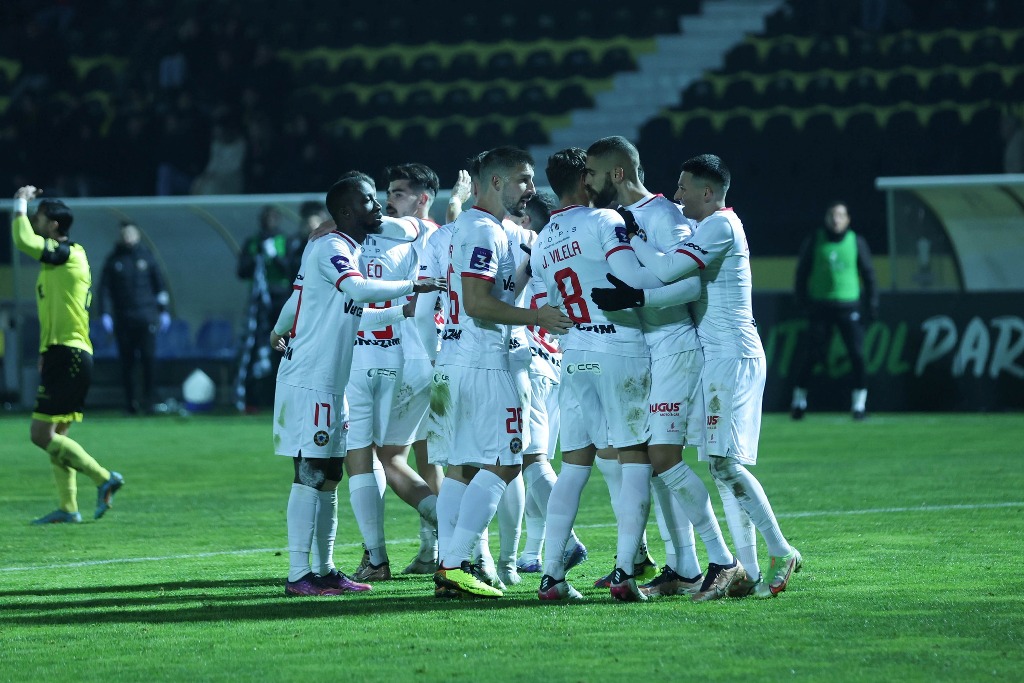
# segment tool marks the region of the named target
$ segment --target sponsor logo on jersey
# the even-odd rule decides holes
[[[490,264],[493,258],[493,251],[482,247],[475,247],[472,253],[469,263],[469,268],[474,270],[483,271],[488,271],[490,268]]]
[[[707,415],[707,426],[712,428],[716,427],[719,421],[720,415]]]
[[[439,372],[435,372],[432,379],[434,384],[449,383],[449,377],[447,374]]]
[[[462,330],[456,329],[446,329],[442,336],[442,341],[446,340],[457,341],[461,339],[462,334]]]
[[[328,432],[321,430],[315,433],[313,437],[313,441],[316,446],[320,447],[324,447],[329,443],[330,439]]]
[[[599,375],[603,373],[599,363],[576,363],[567,365],[565,368],[566,373],[571,375],[577,372],[591,372]]]
[[[511,439],[509,449],[512,454],[518,454],[522,449],[522,441],[519,437],[515,437]]]
[[[651,404],[650,409],[651,413],[668,413],[677,414],[680,409],[680,403],[674,403],[662,402],[655,404]]]
[[[704,249],[698,245],[691,242],[683,244],[683,246],[694,250],[705,256],[707,256],[709,252]]]
[[[397,379],[397,369],[372,368],[374,369],[368,369],[366,374],[367,378],[380,377],[387,379]]]
[[[345,303],[344,309],[345,313],[353,315],[358,317],[363,315],[363,307],[358,305],[351,299],[347,299]]]
[[[589,332],[597,334],[612,334],[617,332],[614,324],[607,324],[587,325],[578,323],[573,326],[580,331],[585,332]]]
[[[357,337],[355,341],[355,346],[372,346],[380,348],[390,348],[401,344],[400,338],[383,340],[373,339],[366,339]]]
[[[507,277],[503,282],[503,291],[513,291],[515,287],[514,274]]]

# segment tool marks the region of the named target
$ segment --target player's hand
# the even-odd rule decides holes
[[[621,206],[616,208],[616,212],[622,217],[625,225],[628,240],[640,233],[640,227],[632,213],[624,207]]]
[[[159,331],[162,333],[166,332],[170,327],[172,319],[170,313],[164,311],[159,314]]]
[[[642,307],[644,303],[644,290],[631,287],[618,278],[609,273],[606,277],[615,288],[592,288],[590,297],[601,310],[610,311],[616,311],[629,308]]]
[[[470,175],[467,170],[460,170],[456,181],[452,189],[451,196],[453,199],[457,199],[461,204],[468,200],[472,192],[472,184]]]
[[[111,315],[106,313],[101,316],[101,323],[104,330],[107,334],[113,334],[113,320]]]
[[[445,279],[441,278],[423,278],[418,280],[414,283],[413,290],[414,293],[424,293],[436,291],[447,291],[447,283]]]
[[[275,332],[271,332],[270,337],[270,346],[272,350],[283,353],[287,350],[287,341],[286,337],[279,335]]]
[[[30,201],[36,198],[43,193],[43,190],[34,186],[28,185],[30,186],[24,186],[20,188],[15,192],[14,197],[16,199],[25,199],[26,201]]]
[[[547,330],[549,333],[557,335],[565,334],[573,325],[572,321],[559,309],[548,305],[544,305],[537,309],[538,312],[535,326]]]
[[[309,236],[309,241],[312,241],[324,236],[336,229],[336,222],[332,219],[328,219],[320,224],[317,228],[312,231]]]

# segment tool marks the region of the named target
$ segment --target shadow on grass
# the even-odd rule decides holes
[[[107,600],[78,603],[57,603],[37,604],[32,608],[44,613],[32,615],[24,614],[13,615],[6,605],[0,624],[43,626],[52,626],[143,623],[150,624],[232,621],[264,621],[345,617],[378,616],[383,614],[434,613],[448,611],[487,610],[532,607],[551,608],[552,604],[524,598],[441,600],[430,595],[381,595],[355,595],[313,598],[288,598],[279,594],[251,596],[234,595],[219,597],[192,595],[177,596],[172,600],[205,603],[198,606],[165,608],[153,605],[154,599],[138,599],[137,606],[121,601]],[[90,607],[105,607],[108,611],[78,611]],[[94,603],[112,603],[100,605]]]

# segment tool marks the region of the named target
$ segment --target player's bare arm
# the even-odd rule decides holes
[[[463,277],[462,283],[466,313],[475,318],[501,324],[538,326],[554,334],[565,334],[572,325],[570,319],[558,309],[548,305],[533,309],[521,308],[507,304],[491,296],[490,291],[492,283],[481,278]]]
[[[454,221],[461,212],[464,202],[468,200],[472,192],[472,187],[471,176],[467,170],[460,170],[456,182],[453,187],[446,214],[446,220],[450,223]]]

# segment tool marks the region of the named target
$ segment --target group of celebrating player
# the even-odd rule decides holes
[[[731,175],[718,156],[701,155],[684,162],[674,202],[645,188],[637,149],[618,135],[551,155],[545,171],[558,205],[536,192],[532,157],[515,147],[499,147],[477,156],[453,188],[448,224],[438,227],[427,215],[438,188],[437,175],[421,163],[390,167],[385,217],[371,177],[348,172],[328,192],[326,202],[332,220],[316,231],[305,249],[291,299],[281,312],[271,343],[285,355],[279,371],[274,416],[275,452],[294,459],[294,478],[287,513],[289,559],[287,595],[331,595],[370,590],[368,582],[392,578],[383,525],[383,494],[387,485],[421,514],[420,550],[405,573],[432,574],[437,597],[498,597],[525,572],[540,573],[540,600],[581,599],[565,577],[588,553],[573,531],[582,492],[595,462],[608,483],[618,528],[615,568],[597,583],[621,601],[645,600],[654,595],[689,595],[694,602],[751,595],[767,598],[780,594],[803,560],[782,534],[764,490],[747,467],[756,463],[766,360],[752,315],[749,252],[741,221],[725,203]],[[333,565],[339,481],[347,468],[352,507],[366,548],[362,562],[351,578]],[[735,548],[735,557],[723,537],[704,483],[681,457],[688,445],[711,467]],[[667,559],[659,574],[648,552],[645,532],[652,496]],[[497,514],[501,539],[497,564],[488,550],[487,527]],[[772,566],[762,573],[757,560],[755,528],[767,544]],[[702,572],[695,549],[695,531],[704,544],[709,562]],[[563,465],[557,476],[549,463],[560,441]],[[525,512],[528,539],[522,556],[517,551]],[[416,451],[417,471],[406,464],[411,445]],[[472,192],[476,204],[461,210]]]

